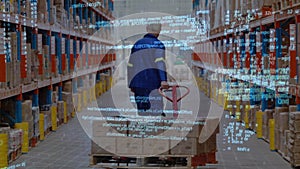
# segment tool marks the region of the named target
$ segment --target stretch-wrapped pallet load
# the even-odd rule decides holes
[[[300,112],[291,112],[290,115],[289,121],[290,139],[289,137],[288,151],[290,158],[290,163],[294,166],[300,166]]]
[[[22,143],[23,130],[21,129],[11,129],[9,132],[9,149],[13,151],[14,151],[21,147]]]
[[[39,107],[32,107],[33,120],[34,122],[33,131],[34,137],[40,136],[39,135],[39,128],[40,112]]]

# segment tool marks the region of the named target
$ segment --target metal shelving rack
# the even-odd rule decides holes
[[[219,56],[218,54],[213,56],[209,52],[203,51],[196,55],[203,57],[204,61],[199,61],[199,58],[191,62],[196,67],[207,70],[213,73],[217,73],[223,76],[228,75],[236,79],[243,81],[246,79],[250,79],[254,75],[246,74],[241,74],[237,73],[233,74],[223,72],[231,72],[227,70],[234,70],[235,68],[233,65],[233,54],[229,52],[227,46],[231,38],[234,42],[234,39],[241,40],[237,38],[241,37],[236,35],[236,31],[243,35],[257,32],[261,32],[268,28],[275,29],[275,33],[276,39],[279,39],[276,44],[276,50],[273,56],[276,58],[275,65],[270,65],[275,69],[277,69],[276,63],[278,63],[278,58],[282,58],[281,51],[281,41],[282,37],[289,37],[289,33],[280,28],[296,21],[297,27],[298,27],[300,12],[300,4],[298,3],[287,7],[279,11],[271,12],[271,14],[263,16],[257,19],[250,21],[248,30],[244,27],[240,28],[240,26],[247,23],[236,24],[234,28],[224,26],[210,31],[210,35],[208,39],[204,41],[197,44],[196,45],[208,43],[215,44],[219,41],[223,42],[220,47],[225,49],[224,52],[219,52]],[[289,88],[289,94],[295,96],[298,107],[298,111],[300,111],[300,88],[299,84],[290,83]],[[252,82],[256,85],[265,88],[269,88],[270,84],[268,80],[259,75],[255,75],[255,77]],[[290,78],[294,78],[297,73],[297,77],[299,77],[296,64],[296,55],[294,52],[290,57],[292,65],[294,66],[290,66],[290,71],[291,72]],[[258,61],[261,63],[263,56],[261,56],[263,51],[266,51],[264,44],[260,50],[261,51],[256,51],[251,55],[255,55],[259,54]],[[208,59],[212,57],[219,57],[223,65],[219,65]],[[263,45],[264,34],[260,35],[261,42]],[[245,49],[242,50],[238,49],[240,53],[245,52]],[[276,103],[276,107],[281,107],[281,104]],[[268,53],[264,53],[268,56],[272,53]],[[228,30],[235,30],[232,32],[228,32]],[[240,54],[237,59],[242,58]],[[243,63],[249,66],[250,63]],[[216,51],[211,52],[218,53],[217,48]],[[254,38],[254,43],[256,43],[255,36]],[[293,11],[293,13],[289,14],[290,11]],[[263,100],[263,105],[266,104]],[[224,43],[228,43],[225,46]],[[273,87],[272,90],[276,90]]]
[[[106,6],[94,6],[78,7],[74,8],[75,5],[82,4],[94,3],[93,1],[83,0],[73,0],[61,1],[64,6],[63,10],[66,14],[67,23],[53,23],[53,17],[57,17],[53,13],[53,6],[51,6],[51,0],[40,0],[42,1],[32,0],[27,2],[30,6],[26,7],[27,12],[29,11],[32,16],[28,17],[22,13],[21,6],[26,1],[17,0],[16,3],[17,10],[13,12],[7,11],[8,12],[0,11],[0,23],[1,27],[9,28],[5,32],[17,32],[17,44],[12,44],[17,46],[17,53],[16,58],[20,65],[21,81],[25,78],[28,71],[26,63],[30,59],[25,52],[26,47],[21,44],[30,44],[32,50],[37,52],[37,59],[39,63],[38,74],[45,74],[44,69],[45,60],[49,60],[51,66],[48,77],[33,79],[28,83],[22,82],[14,86],[0,87],[0,102],[5,102],[6,99],[13,99],[15,102],[15,112],[12,113],[14,117],[14,123],[22,123],[22,103],[24,98],[31,98],[33,107],[41,106],[39,98],[40,94],[46,95],[46,104],[52,105],[52,94],[56,86],[58,90],[58,101],[63,101],[62,96],[64,83],[72,81],[73,85],[73,93],[77,93],[78,87],[82,87],[82,81],[84,77],[92,78],[96,76],[99,78],[101,72],[107,70],[114,71],[115,59],[105,59],[112,56],[105,54],[106,50],[99,51],[100,47],[103,49],[113,45],[110,39],[102,37],[93,36],[94,32],[99,31],[102,26],[97,23],[104,22],[108,23],[115,18],[110,14],[113,7],[113,0],[105,0]],[[47,3],[46,14],[43,22],[37,19],[38,12],[37,3],[42,2]],[[6,64],[12,58],[7,58],[1,56],[1,64]],[[6,69],[0,73],[0,76],[6,76]],[[91,25],[95,26],[95,30],[87,29]],[[44,46],[48,46],[49,52],[47,49],[44,51]],[[74,28],[73,25],[78,27],[78,29]],[[76,24],[79,17],[78,26]],[[111,24],[108,29],[112,29]],[[43,55],[41,49],[45,52]]]

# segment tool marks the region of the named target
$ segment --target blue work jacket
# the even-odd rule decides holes
[[[160,87],[162,81],[167,81],[166,67],[165,62],[165,48],[164,44],[153,35],[151,34],[146,34],[143,38],[137,41],[132,47],[131,52],[130,58],[127,66],[128,80],[128,84],[129,88],[139,88],[156,89]]]

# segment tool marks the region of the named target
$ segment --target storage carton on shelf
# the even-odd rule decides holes
[[[290,161],[293,166],[299,166],[300,164],[300,112],[292,112],[290,113],[289,124],[289,129],[290,131],[289,136],[288,152],[290,156]]]

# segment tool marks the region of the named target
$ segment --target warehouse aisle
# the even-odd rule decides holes
[[[272,152],[268,149],[269,145],[262,140],[257,139],[254,133],[250,131],[240,130],[244,127],[224,113],[218,138],[218,148],[217,159],[220,163],[205,166],[200,168],[223,169],[286,169],[291,168],[289,163],[282,159],[280,155],[275,152]],[[91,142],[89,138],[82,128],[77,118],[73,118],[67,125],[62,125],[56,132],[52,132],[46,139],[28,153],[23,155],[11,165],[16,165],[25,162],[26,166],[25,168],[34,169],[82,169],[89,168],[89,157]],[[212,103],[210,101],[205,95],[201,93],[201,111],[207,111]],[[228,138],[231,134],[236,135],[241,134],[244,142],[241,144],[228,143]],[[106,93],[101,97],[105,97],[111,93]],[[230,130],[234,128],[234,133]],[[224,134],[229,134],[225,138]],[[240,151],[236,151],[239,146]],[[119,83],[114,87],[118,87]],[[238,140],[234,136],[233,139]]]
[[[69,123],[58,128],[57,132],[52,132],[46,139],[38,144],[37,147],[31,149],[28,154],[23,154],[19,159],[15,161],[12,165],[16,165],[25,162],[26,166],[25,168],[32,169],[83,169],[88,168],[89,162],[90,144],[90,140],[83,130],[78,120],[76,118],[69,120]]]

